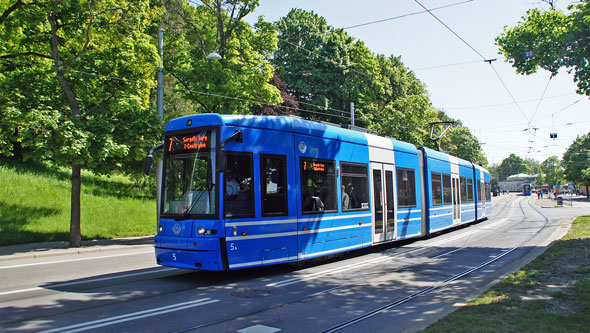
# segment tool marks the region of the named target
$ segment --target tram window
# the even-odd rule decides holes
[[[307,159],[302,158],[300,166],[302,202],[302,209],[304,213],[337,211],[337,200],[335,162],[323,160]]]
[[[415,177],[415,173],[414,169],[397,168],[397,195],[398,207],[403,208],[416,207],[416,196]]]
[[[483,194],[481,190],[481,182],[477,182],[477,188],[478,202],[482,202],[482,194]]]
[[[473,182],[472,178],[467,177],[467,193],[468,199],[467,197],[467,202],[472,203],[474,199],[473,194]]]
[[[491,201],[491,183],[487,182],[485,183],[486,187],[486,201]]]
[[[451,176],[448,174],[444,174],[442,175],[443,185],[443,190],[444,204],[448,205],[452,204],[452,197],[451,180]]]
[[[432,199],[433,206],[437,206],[442,205],[443,201],[442,192],[441,173],[431,172],[431,177]]]
[[[464,203],[468,202],[467,180],[467,178],[465,177],[460,177],[461,198],[461,202]]]
[[[282,155],[265,155],[261,155],[261,173],[262,213],[263,216],[276,216],[287,215],[288,211],[287,198],[286,175],[286,157]]]
[[[359,210],[369,210],[368,168],[366,164],[355,164],[343,162],[341,164],[341,195],[342,211]]]
[[[252,153],[227,152],[227,167],[224,173],[224,202],[225,216],[229,218],[244,217],[254,217],[254,211],[253,164]]]

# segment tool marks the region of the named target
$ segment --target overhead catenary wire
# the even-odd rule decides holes
[[[413,0],[418,4],[455,36],[478,55],[482,58],[483,61],[488,63],[505,89],[520,112],[528,122],[529,120],[512,94],[510,90],[495,68],[492,63],[498,59],[488,59],[452,29],[427,8],[423,5],[417,0]]]
[[[544,89],[541,97],[538,102],[532,117],[531,118],[529,122],[529,126],[533,121],[538,111],[544,96],[554,75],[550,75],[549,79]]]
[[[425,70],[442,68],[449,67],[465,65],[472,64],[480,64],[481,62],[481,60],[474,60],[476,61],[472,61],[457,63],[441,65],[430,66],[426,67],[414,68],[410,69],[413,71],[418,71]]]
[[[356,28],[385,22],[398,19],[416,15],[418,15],[426,13],[428,11],[419,11],[417,12],[409,13],[396,16],[369,22],[353,25],[351,26],[343,27],[344,30]],[[450,4],[442,6],[432,8],[429,10],[437,10],[454,6],[463,4],[474,1],[472,0],[465,0],[467,1],[463,1]]]
[[[262,101],[229,96],[198,91],[189,89],[166,86],[163,88],[179,91],[184,91],[207,96],[228,99],[245,102],[255,103],[266,106],[275,107],[297,111],[307,112],[316,114],[344,119],[349,119],[349,116],[345,116],[317,111],[291,107],[283,105],[273,104]],[[145,84],[145,82],[141,82],[137,80],[131,80],[109,75],[106,75],[69,69],[68,72],[73,72],[85,75],[90,75],[99,77],[127,82]],[[297,101],[298,103],[316,107],[322,109],[329,109],[326,107],[309,103]],[[346,114],[349,112],[335,109],[330,109],[331,110],[337,111]],[[149,88],[155,89],[158,87],[153,86]]]
[[[444,110],[464,110],[475,109],[488,108],[506,106],[511,105],[514,103],[512,102],[508,103],[504,103],[484,105],[475,106],[455,107],[445,107]],[[556,98],[572,95],[577,95],[577,93],[573,92],[569,92],[571,93],[567,93],[563,94],[544,97],[543,100],[553,99]],[[517,102],[521,104],[533,102],[537,102],[541,99],[532,99],[528,100],[519,101]],[[574,104],[577,103],[576,101]],[[544,118],[539,118],[542,119]]]
[[[539,120],[547,118],[552,117],[557,114],[571,107],[576,104],[585,99],[585,97],[583,97],[573,102],[559,110],[550,114],[550,115],[540,118],[539,119]]]
[[[513,132],[516,130],[494,131],[489,131],[491,130],[500,128],[505,129],[510,127],[514,127],[520,130],[524,126],[529,127],[528,123],[526,124],[522,124],[518,123],[518,124],[509,125],[505,125],[494,127],[488,127],[480,129],[475,130],[483,130],[487,132]],[[537,121],[551,117],[559,113],[564,111],[569,108],[581,101],[585,99],[585,97],[583,97],[578,100],[572,103],[571,103],[557,111],[552,113],[549,115],[538,119]],[[561,125],[571,125],[575,124],[584,123],[588,121],[582,121],[580,122],[568,122]],[[531,102],[536,100],[525,101],[527,102]],[[545,99],[552,98],[553,97],[549,97]],[[548,128],[546,127],[539,127],[542,128]]]
[[[491,62],[489,64],[490,66],[493,70],[500,82],[507,92],[519,111],[527,121],[528,123],[529,121],[529,120],[511,92],[504,81],[499,74]]]
[[[425,11],[433,17],[459,39],[466,45],[482,58],[484,61],[489,59],[484,56],[466,41],[452,29],[441,20],[435,15],[433,14],[431,10],[427,8],[423,5],[417,0],[414,0],[417,4],[421,6]]]
[[[355,70],[354,68],[340,64],[333,60],[327,57],[321,55],[313,51],[307,49],[296,44],[281,38],[277,37],[278,40],[282,42],[287,43],[296,47],[304,50],[311,54],[312,54],[334,64],[337,66],[341,66],[355,73],[371,78],[374,76]],[[318,105],[297,100],[298,103],[300,104],[317,107],[321,109],[338,112],[339,113],[348,115],[346,116],[342,116],[338,115],[338,117],[345,119],[350,119],[350,112],[336,109],[328,107]],[[196,0],[188,0],[188,2],[196,6],[201,6],[205,5],[201,0],[199,4]],[[315,111],[315,113],[324,115],[329,116],[335,116],[332,114],[319,112]],[[306,112],[314,112],[310,110],[298,109],[298,110]],[[286,106],[274,105],[269,105],[271,106],[282,107]],[[204,6],[208,9],[211,9],[207,6]],[[474,1],[470,0],[468,1]]]

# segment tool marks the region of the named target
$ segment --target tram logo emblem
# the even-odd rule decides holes
[[[182,229],[179,223],[177,223],[173,226],[172,230],[174,234],[178,235],[181,231]]]
[[[307,150],[307,146],[305,142],[304,141],[300,141],[299,145],[298,146],[299,151],[304,155]]]

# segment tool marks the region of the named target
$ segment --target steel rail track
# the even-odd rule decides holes
[[[329,288],[284,302],[250,312],[232,316],[175,331],[173,332],[184,332],[207,327],[224,322],[230,321],[237,318],[246,317],[260,313],[283,306],[317,296],[342,288],[351,286],[359,281],[356,281]],[[398,300],[378,309],[371,311],[372,316],[386,310],[386,307],[391,308],[409,301],[414,298],[432,291],[443,286],[442,284],[427,288],[416,293],[417,295],[413,294],[402,299]],[[446,256],[465,248],[468,246],[463,246],[443,253],[439,253],[426,259],[418,263],[405,265],[395,269],[391,272],[399,271],[410,268],[414,266],[422,264],[427,260],[435,260],[441,257]],[[396,253],[387,257],[392,258],[426,250],[433,245],[410,249]],[[489,217],[495,217],[501,215],[507,205],[513,201],[510,200],[502,200],[496,204],[501,206]],[[466,271],[462,273],[458,276],[452,277],[441,283],[447,284],[482,267],[477,266],[479,268]],[[90,288],[80,289],[83,290],[90,290],[105,286],[95,286]],[[330,271],[321,275],[327,275],[340,271],[336,268],[333,273]],[[184,290],[192,290],[194,287],[181,289],[174,292],[181,292]],[[362,321],[358,317],[348,322],[357,322]],[[94,308],[105,307],[102,304],[101,306],[89,307]],[[399,304],[391,306],[394,302]],[[125,283],[116,283],[120,285]],[[458,230],[456,228],[450,230]],[[349,327],[352,323],[347,325]]]
[[[531,200],[528,200],[528,204],[533,210],[544,218],[545,222],[543,226],[533,234],[517,245],[503,252],[497,256],[483,262],[476,266],[455,275],[445,280],[400,299],[394,301],[361,315],[337,325],[333,326],[328,329],[322,331],[322,333],[327,332],[334,332],[346,328],[362,321],[366,320],[379,314],[408,302],[421,296],[429,293],[447,285],[452,282],[462,278],[470,274],[499,260],[505,256],[522,247],[536,236],[549,225],[549,218],[531,204]],[[519,200],[519,205],[526,219],[527,219],[526,214],[522,208],[522,202]]]
[[[360,281],[355,281],[319,291],[277,304],[237,315],[233,315],[228,317],[189,327],[174,331],[171,333],[178,333],[196,330],[231,321],[235,319],[255,315],[270,310],[311,298],[339,289],[352,286]],[[439,284],[422,290],[414,294],[405,297],[368,313],[369,317],[359,320],[358,317],[352,320],[355,323],[373,316],[388,309],[407,302],[419,296],[437,289],[468,274],[488,265],[494,261],[498,260],[500,257],[488,260],[476,267],[463,272],[444,281]],[[446,252],[437,254],[424,260],[433,260],[455,253],[469,246],[463,246]],[[411,249],[397,254],[384,259],[389,259],[406,254],[423,250],[427,250],[429,246]],[[424,264],[425,261],[420,261],[422,262],[401,266],[389,272],[394,272],[401,271],[419,265]],[[321,275],[323,276],[343,271],[337,268]],[[502,200],[503,208],[512,201]],[[502,257],[515,250],[516,248],[501,255]],[[493,216],[500,215],[499,211],[498,213],[491,215]],[[518,200],[520,206],[522,200]],[[330,332],[330,329],[325,332]],[[347,325],[349,327],[352,323]]]

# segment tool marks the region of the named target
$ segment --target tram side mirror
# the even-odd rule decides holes
[[[225,145],[233,141],[235,141],[239,143],[242,143],[243,141],[243,135],[242,130],[236,129],[234,133],[224,140],[221,144],[221,148],[223,149]]]
[[[222,171],[226,170],[227,162],[227,155],[225,149],[224,150],[225,145],[233,141],[240,143],[244,142],[243,141],[243,135],[242,130],[236,129],[234,133],[224,140],[221,144],[221,145],[218,157],[218,166],[217,171]]]
[[[147,155],[145,160],[144,173],[148,177],[151,169],[151,165],[153,160],[153,155]]]
[[[161,144],[149,150],[147,155],[146,158],[144,168],[144,174],[148,177],[151,169],[151,165],[153,161],[153,153],[163,148],[164,144]]]

